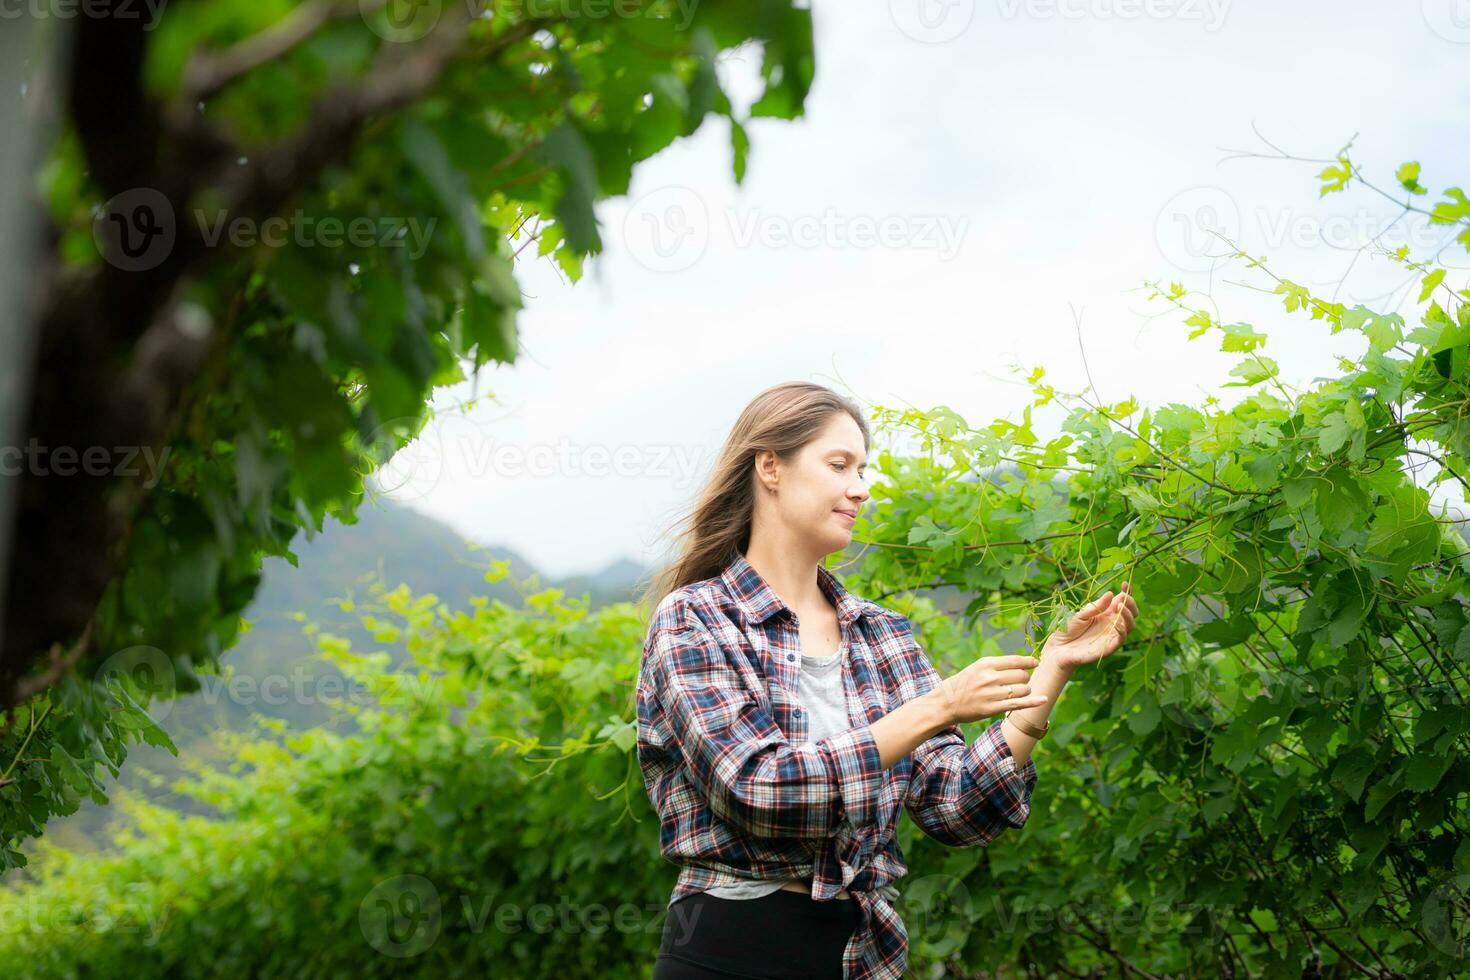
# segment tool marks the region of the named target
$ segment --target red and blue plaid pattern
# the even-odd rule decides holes
[[[819,563],[818,584],[835,606],[848,651],[842,670],[850,718],[867,719],[849,731],[805,745],[809,723],[796,698],[801,652],[797,618],[742,555],[737,554],[718,576],[677,589],[661,601],[649,625],[637,683],[637,754],[651,800],[661,819],[661,854],[682,868],[669,903],[712,887],[754,879],[813,878],[815,901],[830,900],[844,887],[860,902],[864,918],[843,956],[846,980],[902,978],[907,964],[907,933],[892,903],[890,884],[908,871],[894,833],[901,804],[929,837],[951,846],[985,845],[1008,826],[1024,826],[1037,776],[1033,759],[1016,768],[998,720],[967,746],[959,726],[953,724],[884,771],[869,724],[937,685],[941,679],[915,639],[908,618],[849,592]]]

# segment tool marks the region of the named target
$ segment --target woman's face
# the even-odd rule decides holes
[[[854,521],[870,495],[865,483],[866,451],[861,429],[847,412],[835,413],[821,432],[801,449],[790,467],[783,467],[776,500],[780,520],[803,537],[812,539],[823,554],[844,549],[850,542]]]

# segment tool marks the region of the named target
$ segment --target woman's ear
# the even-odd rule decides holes
[[[760,488],[768,492],[774,492],[779,476],[779,460],[773,451],[766,449],[756,451],[755,458],[755,475],[760,484]]]

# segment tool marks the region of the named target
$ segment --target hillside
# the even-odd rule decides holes
[[[253,714],[284,720],[293,730],[337,722],[323,702],[342,698],[345,685],[336,669],[316,658],[314,644],[292,613],[300,612],[323,629],[349,638],[356,649],[383,649],[355,626],[357,620],[339,610],[336,599],[366,597],[368,580],[379,574],[390,587],[405,583],[416,596],[432,593],[452,608],[468,608],[470,597],[480,595],[518,605],[519,597],[508,581],[486,582],[484,576],[492,560],[508,560],[515,579],[537,575],[542,587],[559,587],[571,595],[586,595],[593,607],[630,598],[644,567],[624,558],[597,572],[558,579],[544,579],[530,562],[510,549],[477,547],[438,521],[387,501],[361,507],[356,524],[344,525],[332,520],[310,541],[299,538],[294,549],[298,564],[276,558],[266,560],[258,594],[244,615],[250,626],[222,661],[236,673],[232,681],[207,676],[202,690],[149,708],[181,750],[177,758],[164,749],[132,743],[121,778],[107,781],[111,802],[104,806],[86,800],[76,813],[51,820],[45,839],[75,850],[103,845],[119,801],[134,792],[150,800],[197,812],[199,807],[168,790],[169,782],[188,771],[190,763],[210,763],[215,757],[210,734],[217,731],[251,732]]]

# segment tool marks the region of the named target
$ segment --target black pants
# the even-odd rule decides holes
[[[863,916],[856,898],[816,902],[810,895],[780,889],[758,899],[726,899],[700,892],[675,901],[667,910],[661,946],[654,965],[653,980],[711,980],[715,978],[826,978],[841,980],[844,949]]]

